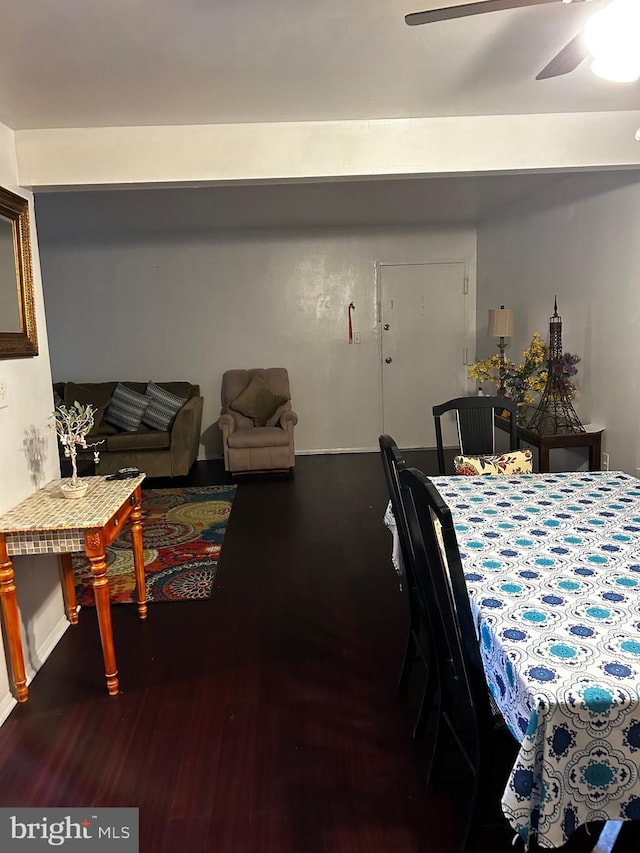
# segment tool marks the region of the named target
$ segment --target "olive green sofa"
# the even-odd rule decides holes
[[[135,431],[123,431],[107,422],[105,418],[117,381],[103,382],[58,382],[53,385],[54,403],[62,401],[67,407],[76,401],[83,404],[91,403],[96,409],[95,426],[87,438],[88,443],[101,442],[96,449],[100,454],[96,474],[103,475],[115,473],[119,468],[136,466],[149,477],[173,477],[186,475],[197,458],[200,442],[203,402],[198,385],[183,381],[154,383],[174,395],[187,399],[167,431],[149,428],[143,424]],[[141,394],[145,394],[147,382],[122,381],[122,385]],[[93,460],[93,448],[78,451],[78,461]]]

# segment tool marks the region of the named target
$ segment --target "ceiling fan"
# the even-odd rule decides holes
[[[412,26],[437,22],[491,12],[528,7],[557,2],[570,3],[578,3],[589,2],[589,0],[477,0],[477,2],[464,3],[436,9],[406,14],[405,19],[406,23]],[[568,73],[574,70],[591,54],[585,42],[582,30],[562,48],[562,49],[536,76],[537,80],[560,76]]]

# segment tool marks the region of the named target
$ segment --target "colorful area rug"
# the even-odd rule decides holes
[[[168,489],[149,489],[142,492],[144,564],[145,569],[147,600],[151,602],[208,599],[211,594],[224,538],[237,486],[206,486]],[[125,528],[106,551],[111,603],[135,603],[135,581],[130,526],[125,524]],[[95,605],[89,560],[83,555],[74,555],[73,560],[78,605]]]

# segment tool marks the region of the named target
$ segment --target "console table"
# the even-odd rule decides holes
[[[120,692],[113,639],[105,547],[111,544],[130,518],[131,526],[139,619],[145,619],[147,615],[141,516],[141,484],[146,475],[142,474],[135,478],[123,480],[106,480],[105,476],[88,478],[89,488],[84,498],[68,500],[60,492],[61,479],[54,480],[0,517],[0,596],[16,698],[20,702],[27,702],[28,696],[14,574],[11,556],[60,553],[67,618],[71,624],[77,624],[78,618],[71,554],[84,551],[90,561],[108,693],[113,696]]]
[[[518,442],[524,442],[537,448],[539,452],[539,473],[549,473],[549,451],[553,449],[568,448],[588,448],[589,458],[589,471],[597,471],[601,469],[601,439],[604,428],[596,428],[590,429],[588,424],[585,432],[573,433],[564,433],[549,435],[542,435],[522,426],[517,427]],[[496,426],[503,431],[509,432],[509,424],[507,419],[496,416],[495,421]]]

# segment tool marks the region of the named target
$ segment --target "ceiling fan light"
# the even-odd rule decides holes
[[[606,80],[623,83],[628,82],[634,82],[640,79],[640,58],[636,55],[632,58],[627,58],[623,56],[600,56],[595,58],[591,66],[592,71],[598,76]]]
[[[640,40],[640,3],[636,0],[614,0],[609,6],[593,15],[587,22],[584,31],[584,37],[585,43],[590,53],[597,57],[602,54],[609,55],[622,51],[630,55],[633,51],[637,51]]]

